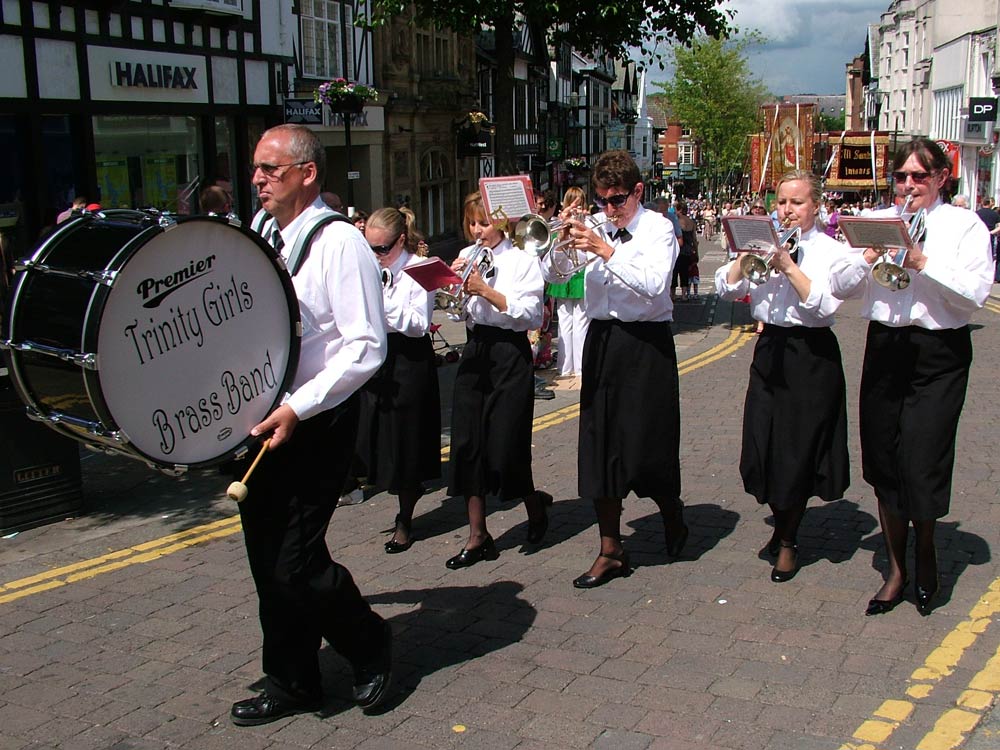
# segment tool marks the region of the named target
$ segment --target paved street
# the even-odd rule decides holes
[[[155,750],[161,748],[280,750],[287,748],[580,748],[717,750],[879,748],[996,748],[998,724],[988,710],[1000,694],[1000,562],[991,555],[1000,540],[1000,472],[992,466],[1000,409],[1000,292],[974,319],[975,360],[959,436],[952,513],[939,525],[940,605],[927,619],[917,615],[912,596],[887,616],[864,618],[865,603],[879,587],[885,566],[873,495],[861,478],[856,413],[865,324],[853,303],[844,306],[835,329],[844,353],[851,424],[852,485],[843,500],[810,506],[799,538],[804,567],[790,583],[774,584],[757,552],[770,536],[769,511],[742,492],[738,471],[741,413],[752,347],[745,307],[715,302],[708,282],[722,255],[717,245],[702,246],[703,302],[678,305],[676,333],[681,376],[683,495],[692,532],[684,558],[668,565],[663,553],[662,526],[652,501],[626,500],[623,520],[624,542],[637,568],[633,576],[590,591],[575,590],[570,581],[588,568],[598,548],[594,513],[576,493],[577,393],[560,391],[554,401],[537,401],[533,467],[536,484],[555,495],[549,532],[541,548],[525,547],[526,516],[519,505],[492,503],[489,521],[501,558],[454,572],[443,564],[466,540],[464,503],[437,490],[418,504],[413,549],[390,557],[381,549],[396,512],[395,498],[384,495],[334,513],[328,543],[396,633],[396,694],[385,713],[367,717],[349,702],[351,670],[329,649],[321,655],[328,699],[320,713],[295,716],[263,727],[238,729],[228,722],[229,707],[260,674],[256,602],[233,504],[223,496],[229,479],[208,472],[175,479],[155,475],[139,463],[86,453],[84,461],[87,514],[0,540],[0,750],[36,748]],[[463,341],[461,328],[449,323],[441,330],[453,344]],[[446,401],[451,372],[441,369]]]

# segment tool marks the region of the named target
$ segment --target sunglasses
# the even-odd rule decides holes
[[[915,183],[922,184],[928,181],[934,174],[934,172],[920,171],[916,172],[894,171],[892,174],[893,180],[898,183],[904,183],[908,177]]]
[[[376,255],[382,256],[388,254],[402,235],[397,235],[390,243],[381,245],[374,245],[369,243],[371,248]]]
[[[303,165],[310,162],[305,161],[283,164],[253,163],[249,164],[251,176],[259,169],[268,181],[275,181],[280,180],[284,173],[279,174],[279,170]]]
[[[632,191],[603,198],[598,195],[594,197],[595,204],[600,208],[606,208],[609,204],[615,208],[621,208],[628,200],[632,195]]]

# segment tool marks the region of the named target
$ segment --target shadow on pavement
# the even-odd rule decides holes
[[[690,530],[690,536],[679,558],[681,560],[697,560],[735,530],[740,518],[740,514],[717,505],[717,504],[684,505],[684,519]],[[635,537],[641,537],[648,541],[644,546],[624,540],[629,550],[639,552],[634,557],[637,562],[646,566],[668,564],[664,549],[664,535],[662,519],[658,511],[628,522],[628,526],[635,530]]]

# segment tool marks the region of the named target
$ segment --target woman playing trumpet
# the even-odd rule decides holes
[[[863,316],[870,319],[860,389],[860,431],[864,479],[874,487],[889,565],[885,582],[868,604],[867,616],[890,612],[902,599],[907,580],[906,550],[909,525],[913,525],[915,536],[915,600],[922,616],[930,613],[938,587],[934,534],[937,520],[948,513],[958,420],[963,407],[972,355],[969,319],[986,301],[993,279],[989,234],[984,224],[971,212],[941,202],[950,178],[950,161],[934,140],[918,138],[899,149],[892,168],[897,199],[910,198],[909,212],[925,211],[926,238],[906,253],[902,266],[910,276],[908,285],[895,292],[873,281],[871,267],[882,253],[871,248],[838,259],[831,274],[832,291],[840,298],[863,295]],[[872,215],[898,216],[896,207]]]
[[[533,372],[531,352],[526,333],[541,324],[543,282],[537,259],[514,247],[486,215],[481,195],[477,192],[466,197],[463,214],[465,237],[477,244],[464,249],[451,267],[460,275],[481,243],[492,253],[492,268],[482,275],[477,264],[469,271],[463,290],[468,299],[465,309],[468,340],[462,353],[455,382],[452,410],[449,495],[465,496],[470,526],[468,541],[462,550],[445,563],[451,569],[465,568],[480,561],[497,559],[498,552],[486,524],[486,495],[496,494],[503,498],[524,498],[529,520],[528,542],[539,543],[547,530],[547,506],[552,496],[534,490],[531,468],[531,428],[533,413]]]
[[[716,286],[724,299],[735,300],[750,294],[752,315],[765,326],[756,344],[745,401],[740,471],[746,492],[770,506],[774,520],[774,533],[762,552],[775,559],[770,580],[785,583],[798,572],[797,532],[811,496],[830,501],[841,498],[849,483],[845,381],[838,342],[831,329],[840,300],[831,295],[828,280],[831,263],[844,255],[844,247],[818,230],[815,224],[821,196],[820,182],[814,174],[798,170],[785,174],[777,185],[777,211],[784,228],[798,228],[802,235],[791,254],[788,246],[776,248],[769,263],[773,271],[765,282],[754,287],[742,274],[740,262],[745,253],[716,272]]]

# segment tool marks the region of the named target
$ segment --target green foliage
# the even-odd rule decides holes
[[[693,40],[690,47],[673,47],[674,80],[658,84],[668,102],[667,108],[686,126],[691,128],[694,137],[700,141],[703,160],[712,174],[721,175],[742,170],[748,149],[748,135],[757,131],[759,106],[767,99],[767,92],[760,80],[752,76],[745,53],[747,48],[762,41],[761,37],[753,35],[735,40],[723,40],[700,36]]]

